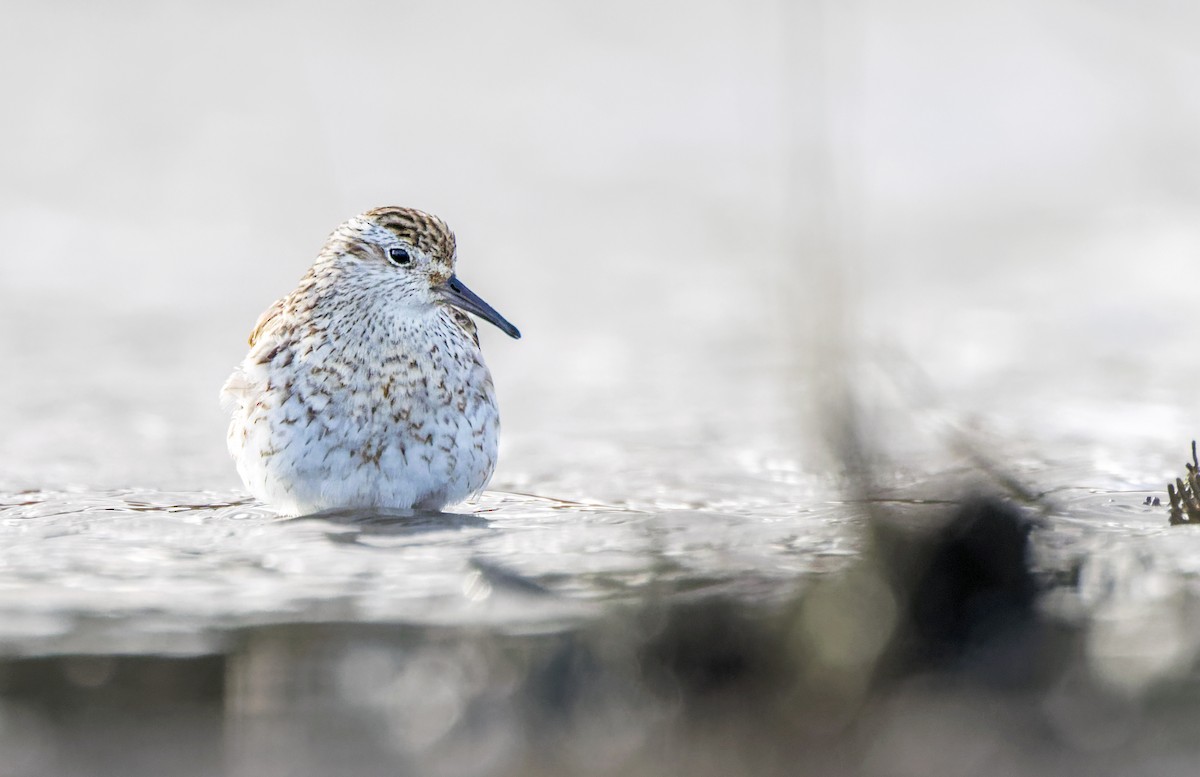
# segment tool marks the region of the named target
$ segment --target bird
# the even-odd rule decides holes
[[[473,315],[519,340],[520,331],[456,277],[456,236],[441,218],[413,208],[388,206],[371,209],[344,222],[333,231],[297,287],[262,313],[249,337],[249,351],[220,390],[222,405],[232,414],[226,441],[241,479],[251,494],[281,515],[296,516],[343,509],[439,510],[479,494],[490,481],[497,461],[499,418],[492,376],[484,361]]]

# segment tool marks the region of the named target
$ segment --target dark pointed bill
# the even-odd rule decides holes
[[[468,288],[456,276],[452,276],[443,288],[444,297],[449,304],[489,322],[511,337],[518,340],[521,336],[519,330],[502,316],[493,308]]]

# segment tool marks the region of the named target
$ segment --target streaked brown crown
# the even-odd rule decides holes
[[[456,249],[455,236],[445,222],[436,216],[411,208],[386,206],[373,209],[364,213],[362,217],[392,232],[396,235],[435,260],[441,260],[452,267]]]

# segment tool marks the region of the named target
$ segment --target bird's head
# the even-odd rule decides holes
[[[513,338],[520,338],[519,330],[467,287],[455,276],[456,244],[454,234],[441,218],[415,209],[389,206],[372,209],[351,219],[336,229],[327,245],[328,252],[355,264],[354,272],[364,281],[388,290],[392,297],[417,306],[449,305],[474,315],[494,325]]]

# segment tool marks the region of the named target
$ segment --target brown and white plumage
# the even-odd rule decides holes
[[[453,234],[439,218],[413,209],[389,207],[371,210],[338,226],[295,290],[272,305],[259,319],[250,337],[250,351],[222,388],[223,403],[233,413],[227,441],[244,483],[253,494],[285,514],[303,514],[336,507],[440,508],[476,493],[486,485],[495,467],[499,422],[492,380],[484,363],[474,322],[463,310],[478,315],[518,338],[518,331],[455,277],[456,248]]]

